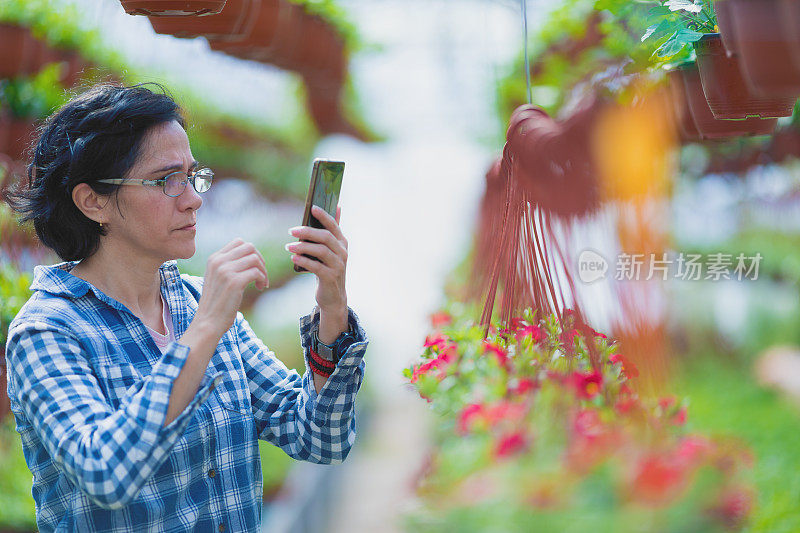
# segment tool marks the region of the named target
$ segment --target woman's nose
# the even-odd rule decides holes
[[[203,200],[200,194],[195,189],[189,180],[186,184],[184,191],[178,196],[179,205],[183,211],[183,209],[190,209],[197,210],[202,206]]]

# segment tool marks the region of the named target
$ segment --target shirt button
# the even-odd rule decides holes
[[[224,524],[220,524],[218,529],[219,529],[220,532],[224,532],[225,530],[225,526]]]
[[[215,470],[214,469],[210,469],[208,473],[209,477],[214,478],[216,474]],[[225,526],[221,526],[219,527],[223,527]]]

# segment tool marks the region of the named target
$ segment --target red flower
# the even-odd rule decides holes
[[[604,334],[597,331],[592,328],[590,328],[591,331],[594,336],[597,337],[605,339],[607,339],[607,336]]]
[[[444,311],[440,311],[435,313],[430,316],[431,323],[433,328],[438,328],[444,325],[450,324],[452,321],[451,315]]]
[[[436,349],[434,351],[440,350],[448,344],[449,339],[446,335],[438,334],[432,337],[427,335],[424,345],[425,348],[431,347]]]
[[[478,418],[483,414],[484,406],[480,404],[470,404],[464,407],[458,416],[456,428],[458,433],[463,435],[470,432],[475,421]]]
[[[490,352],[494,353],[500,365],[504,368],[508,368],[508,354],[507,350],[497,344],[491,343],[487,341],[484,341],[485,352]]]
[[[494,453],[495,458],[502,458],[521,453],[528,449],[529,445],[528,437],[521,431],[506,434],[499,438],[495,444]]]
[[[576,415],[573,421],[573,433],[582,440],[593,441],[604,434],[604,429],[597,412],[593,410],[581,410]]]
[[[540,342],[546,339],[546,334],[539,326],[535,325],[526,325],[516,330],[516,337],[517,341],[521,342],[524,338],[528,337],[532,338],[534,342]]]
[[[531,390],[535,390],[538,386],[536,382],[529,378],[519,378],[517,385],[508,389],[511,394],[517,395],[521,395]]]
[[[727,528],[732,530],[741,528],[745,520],[751,512],[752,506],[752,494],[745,488],[734,488],[726,490],[719,498],[717,505],[711,510]]]
[[[635,378],[639,376],[639,372],[637,367],[631,362],[621,354],[614,353],[609,356],[609,360],[613,363],[619,363],[621,366],[621,370],[623,375],[630,379]]]
[[[686,464],[694,464],[700,461],[710,453],[713,449],[713,444],[703,437],[692,435],[682,439],[676,453],[677,458]]]
[[[687,409],[685,406],[680,408],[676,414],[672,418],[673,424],[680,426],[685,424],[687,417]]]
[[[666,411],[676,403],[676,399],[673,397],[664,397],[660,399],[658,403],[662,410],[662,411]]]
[[[583,399],[590,399],[597,395],[601,389],[603,381],[602,374],[597,371],[593,371],[585,373],[575,371],[571,377],[571,382],[579,397]]]
[[[686,480],[686,472],[681,463],[669,455],[650,455],[639,462],[636,467],[632,484],[630,488],[632,497],[643,502],[654,504],[662,504],[674,497]]]
[[[526,412],[526,407],[522,404],[505,401],[500,401],[500,402],[488,408],[486,412],[487,419],[492,426],[496,425],[501,422],[506,420],[514,422],[517,422],[523,419]]]

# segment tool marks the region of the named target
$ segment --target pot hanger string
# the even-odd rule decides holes
[[[525,69],[527,93],[528,97],[528,104],[532,103],[532,98],[530,76],[528,45],[528,39],[527,8],[527,0],[521,0],[521,11],[523,30],[524,69]]]

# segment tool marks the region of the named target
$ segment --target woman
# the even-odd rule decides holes
[[[28,170],[28,186],[11,193],[7,199],[26,221],[32,220],[39,239],[65,260],[61,264],[34,267],[33,295],[11,323],[7,343],[8,395],[32,474],[37,523],[41,531],[257,531],[260,525],[262,481],[257,439],[268,440],[296,459],[322,463],[342,462],[355,439],[354,401],[363,376],[367,339],[345,296],[347,242],[335,220],[320,209],[313,213],[327,229],[293,228],[291,235],[309,241],[289,244],[292,260],[318,276],[317,306],[299,322],[308,371],[302,376],[286,368],[256,336],[238,309],[244,288],[251,282],[261,291],[269,285],[263,256],[249,243],[236,238],[209,258],[204,279],[179,273],[174,258],[190,258],[195,252],[195,221],[214,174],[198,166],[191,153],[180,108],[169,96],[142,87],[99,85],[74,98],[45,121]]]

